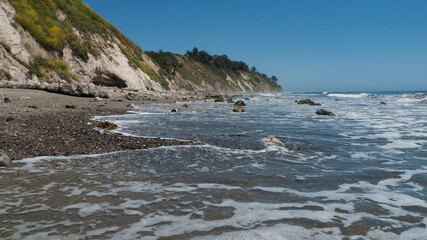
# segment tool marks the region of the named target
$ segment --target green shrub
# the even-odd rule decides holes
[[[75,79],[75,76],[70,73],[68,65],[63,61],[59,59],[45,59],[40,56],[35,56],[33,60],[34,61],[31,61],[29,66],[30,70],[30,72],[40,78],[42,78],[45,76],[45,72],[47,72],[51,70],[58,74],[59,77],[66,80],[70,80],[71,78]]]
[[[0,69],[0,72],[7,77],[7,79],[11,80],[10,79],[12,78],[11,74],[7,71],[3,69]]]

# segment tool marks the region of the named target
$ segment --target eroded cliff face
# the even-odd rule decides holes
[[[86,4],[72,0],[61,1],[49,0],[36,6],[46,5],[44,12],[23,0],[0,0],[0,87],[7,87],[14,86],[23,87],[53,84],[84,85],[93,85],[114,87],[145,91],[252,91],[281,91],[280,87],[270,85],[264,81],[253,82],[247,74],[242,72],[237,76],[227,77],[221,82],[216,79],[200,64],[184,56],[177,57],[187,72],[177,71],[173,75],[164,74],[161,67],[110,23],[94,12]],[[98,32],[94,32],[90,27],[78,26],[75,13],[81,14],[80,18],[86,17],[92,21],[95,15],[97,22],[101,22]],[[46,47],[46,42],[40,41],[44,37],[55,43],[63,41],[62,45],[50,48]],[[50,11],[49,21],[42,21],[46,11]],[[51,27],[45,28],[46,22],[53,23]],[[36,29],[42,33],[37,35]],[[61,6],[60,1],[66,5]],[[32,20],[36,25],[32,26]],[[90,16],[86,15],[88,11]]]
[[[145,73],[141,69],[130,66],[129,61],[117,44],[121,42],[117,39],[110,39],[106,40],[97,34],[85,34],[84,37],[97,49],[97,57],[88,52],[88,58],[86,62],[72,54],[72,51],[68,45],[60,52],[46,51],[34,38],[31,34],[18,24],[15,18],[16,11],[9,1],[1,0],[0,5],[0,68],[3,72],[0,77],[0,80],[14,82],[19,85],[32,84],[47,82],[51,83],[56,82],[82,83],[85,84],[96,83],[107,86],[115,86],[140,90],[146,90],[161,91],[163,90],[159,83],[155,82]],[[41,78],[31,71],[31,62],[37,56],[46,59],[58,59],[66,63],[69,72],[72,78],[66,79],[53,71],[46,70],[48,73]],[[57,13],[59,21],[63,21],[67,18],[66,14],[59,10]],[[83,35],[76,28],[72,28],[75,34],[82,42]]]

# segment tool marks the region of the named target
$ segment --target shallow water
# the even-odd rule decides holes
[[[381,239],[427,239],[427,106],[425,93],[319,93],[301,94],[284,93],[280,94],[260,94],[246,102],[245,113],[232,113],[233,104],[206,102],[191,103],[191,108],[182,108],[183,103],[139,106],[133,115],[101,117],[119,124],[122,134],[196,140],[202,141],[205,145],[171,147],[89,156],[65,157],[45,157],[23,160],[24,166],[0,172],[0,237],[15,239],[61,239],[98,238],[119,239]],[[285,146],[278,146],[258,141],[268,135],[275,135]],[[298,105],[293,101],[307,97],[323,106]],[[314,113],[319,107],[336,113],[335,117],[318,116]],[[170,109],[181,108],[184,112],[171,114]]]

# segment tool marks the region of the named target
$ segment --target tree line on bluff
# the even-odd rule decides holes
[[[220,55],[211,55],[207,52],[203,50],[199,51],[195,46],[192,51],[187,50],[185,55],[195,60],[205,64],[215,65],[214,66],[220,69],[227,69],[231,70],[235,72],[241,71],[246,72],[250,71],[255,72],[264,78],[268,80],[277,82],[278,78],[273,75],[270,79],[266,74],[258,72],[254,66],[249,69],[249,66],[245,62],[241,61],[233,61],[229,59],[227,55],[224,54]]]

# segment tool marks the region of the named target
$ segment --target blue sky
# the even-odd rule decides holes
[[[144,50],[162,50],[183,54],[187,50],[197,46],[200,50],[206,50],[211,54],[226,54],[233,60],[241,60],[270,76],[275,74],[285,91],[368,91],[391,90],[427,90],[427,1],[421,0],[311,0],[296,0],[292,1],[280,0],[166,0],[158,1],[136,0],[82,0],[116,26]]]

